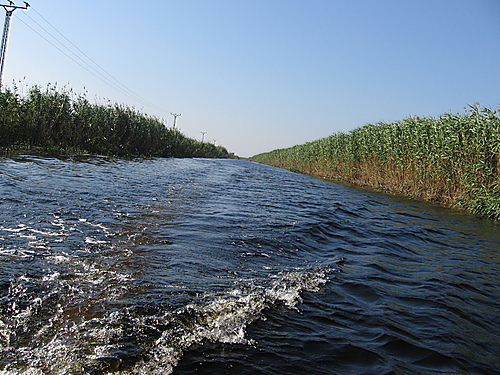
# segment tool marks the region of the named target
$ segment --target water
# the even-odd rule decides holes
[[[500,223],[474,218],[442,208],[351,188],[246,161],[164,159],[125,161],[93,157],[52,158],[26,155],[0,161],[0,374],[237,374],[491,374],[499,371],[500,339],[499,267]]]

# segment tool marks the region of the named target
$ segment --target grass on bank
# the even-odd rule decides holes
[[[437,118],[408,118],[398,122],[371,124],[356,129],[348,133],[337,133],[319,140],[254,156],[251,160],[307,174],[364,186],[459,208],[479,216],[500,219],[500,122],[499,111],[483,108],[477,102],[464,114],[445,114]]]
[[[20,95],[16,87],[12,89],[4,88],[0,89],[0,148],[5,151],[26,148],[47,149],[126,157],[176,157],[229,158],[236,157],[223,147],[189,138],[176,129],[170,129],[160,120],[123,105],[115,104],[104,105],[91,103],[83,94],[77,96],[66,90],[59,90],[54,86],[49,86],[44,90],[35,86],[24,96]]]

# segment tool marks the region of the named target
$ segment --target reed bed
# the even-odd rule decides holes
[[[125,157],[183,157],[230,158],[235,156],[222,147],[188,138],[176,129],[167,128],[163,121],[147,115],[127,106],[109,103],[105,105],[90,103],[85,95],[74,95],[71,90],[60,90],[53,84],[43,90],[37,86],[31,88],[26,96],[20,95],[16,86],[12,89],[3,87],[0,93],[0,147],[3,151],[24,148],[37,148],[89,153]]]
[[[418,199],[436,202],[466,210],[473,214],[500,220],[500,111],[480,107],[478,102],[462,114],[444,114],[438,118],[428,117],[423,118],[415,117],[392,123],[369,124],[347,133],[336,133],[326,138],[285,149],[281,149],[254,156],[250,160],[292,170],[298,172],[373,188]]]

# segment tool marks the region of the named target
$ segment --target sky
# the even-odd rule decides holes
[[[367,124],[397,121],[410,116],[438,116],[444,113],[463,113],[465,107],[476,102],[493,109],[500,108],[500,0],[206,0],[96,1],[28,0],[32,7],[26,11],[16,10],[11,22],[3,80],[5,86],[17,85],[22,93],[32,86],[52,84],[86,94],[91,102],[124,104],[173,124],[173,113],[179,114],[176,125],[187,136],[198,139],[216,143],[243,157],[320,139],[336,132],[346,132]]]

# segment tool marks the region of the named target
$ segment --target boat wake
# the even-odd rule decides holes
[[[25,374],[103,374],[119,371],[125,373],[150,374],[167,374],[172,372],[183,355],[184,351],[194,344],[213,342],[254,345],[259,344],[246,337],[246,329],[253,321],[266,319],[266,311],[277,308],[296,309],[301,302],[303,292],[318,292],[326,282],[331,269],[325,268],[306,271],[294,271],[270,276],[267,286],[254,280],[240,280],[240,285],[220,294],[208,293],[199,297],[198,301],[176,309],[156,304],[136,304],[127,306],[117,302],[103,302],[101,307],[86,311],[86,316],[80,317],[80,321],[73,315],[71,324],[67,323],[68,314],[76,314],[65,309],[64,298],[50,293],[36,301],[30,301],[30,308],[21,309],[18,304],[11,305],[11,309],[19,308],[16,316],[10,321],[29,334],[24,345],[17,340],[16,347],[9,345],[18,333],[0,319],[0,349],[4,357],[9,356],[17,359],[0,371],[2,375]],[[40,280],[42,286],[44,282],[48,285],[61,275],[54,274],[51,279]]]

